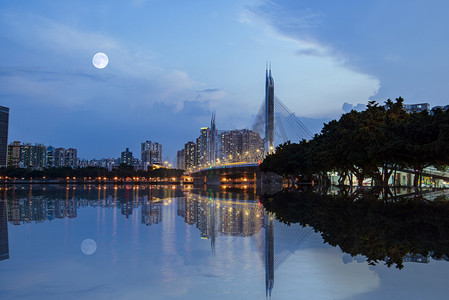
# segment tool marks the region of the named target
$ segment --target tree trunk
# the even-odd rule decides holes
[[[413,185],[415,189],[418,188],[419,176],[419,171],[416,169],[415,168],[414,175],[414,180]]]

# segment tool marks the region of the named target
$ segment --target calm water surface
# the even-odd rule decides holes
[[[392,267],[388,268],[382,262],[371,267],[362,255],[353,257],[323,242],[321,234],[295,224],[287,226],[265,211],[257,196],[251,193],[242,194],[184,190],[180,187],[124,186],[64,186],[13,186],[1,188],[0,224],[0,299],[9,299],[258,299],[289,299],[447,299],[449,294],[449,261],[429,259],[427,263],[405,262],[402,270]]]

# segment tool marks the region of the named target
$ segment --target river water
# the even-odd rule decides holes
[[[177,186],[94,186],[71,185],[49,186],[2,186],[0,208],[0,299],[271,299],[447,299],[449,292],[449,261],[414,254],[404,258],[403,268],[389,267],[382,261],[370,266],[364,255],[351,255],[343,252],[338,245],[332,246],[324,241],[321,233],[310,227],[297,224],[286,225],[277,220],[275,215],[265,210],[260,198],[250,190],[220,191],[194,190]]]

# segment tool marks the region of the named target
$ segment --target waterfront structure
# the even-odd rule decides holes
[[[271,74],[271,65],[270,69],[266,68],[266,74],[265,97],[265,152],[269,154],[274,153],[274,82],[273,78]]]
[[[20,141],[14,141],[12,144],[8,145],[8,157],[7,166],[15,168],[19,168],[20,164],[20,150],[21,146],[20,145]]]
[[[134,164],[133,163],[133,156],[132,152],[129,151],[129,148],[126,148],[126,150],[122,152],[121,151],[121,156],[120,163],[130,165]]]
[[[162,156],[162,145],[156,142],[146,141],[142,143],[141,144],[141,160],[145,170],[146,170],[148,166],[152,166],[156,164],[161,165],[163,161]]]
[[[2,106],[0,106],[0,167],[6,167],[7,165],[7,159],[8,141],[9,119],[9,108]]]

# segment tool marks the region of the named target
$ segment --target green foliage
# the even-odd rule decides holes
[[[427,111],[408,114],[403,108],[404,99],[400,97],[394,102],[389,99],[385,102],[385,106],[380,106],[374,101],[369,102],[366,110],[361,112],[353,111],[342,115],[339,120],[334,120],[324,125],[321,132],[308,142],[304,141],[298,144],[286,143],[277,148],[275,154],[269,155],[260,166],[263,171],[271,171],[286,176],[293,176],[317,174],[323,174],[330,171],[335,171],[342,175],[342,180],[350,174],[354,174],[358,179],[360,185],[365,177],[371,177],[379,185],[387,185],[390,177],[395,169],[408,168],[415,170],[415,187],[418,182],[418,177],[424,168],[430,165],[444,166],[449,164],[449,111],[436,110],[429,114]]]

